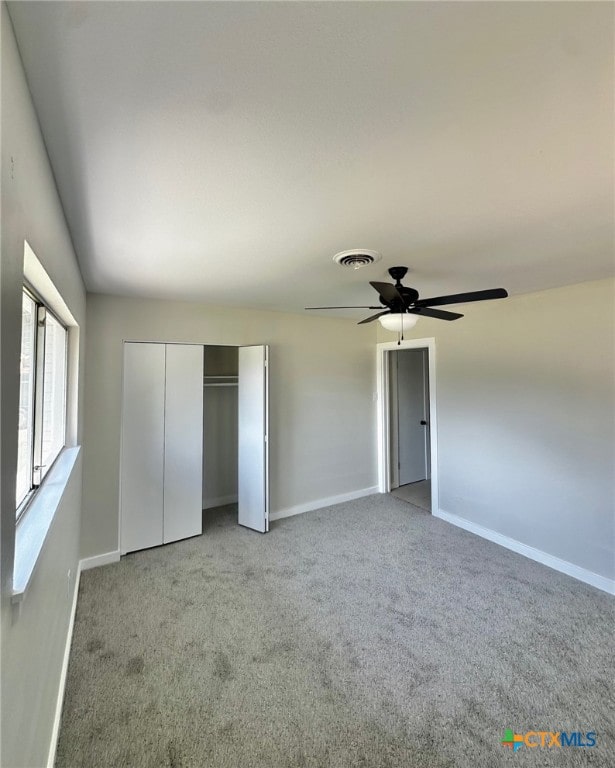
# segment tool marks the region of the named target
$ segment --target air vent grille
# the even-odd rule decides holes
[[[373,263],[381,259],[381,255],[375,251],[364,249],[354,249],[341,252],[333,256],[333,261],[342,266],[356,269]]]

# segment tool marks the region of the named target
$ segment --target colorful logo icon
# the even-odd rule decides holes
[[[523,745],[524,741],[523,736],[518,734],[515,734],[512,729],[506,729],[504,738],[501,743],[505,746],[511,749],[515,752]]]

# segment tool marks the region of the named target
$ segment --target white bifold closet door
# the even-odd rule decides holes
[[[240,347],[238,351],[239,360],[238,369],[238,421],[239,425],[238,446],[238,520],[239,524],[263,533],[269,531],[269,462],[268,439],[268,345]]]
[[[165,372],[166,344],[124,343],[124,362],[121,445],[120,492],[120,547],[122,554],[132,551],[160,545],[163,539],[163,505]]]
[[[163,543],[167,543],[202,533],[203,397],[203,347],[194,345],[167,344],[166,350],[165,429],[164,452],[164,488]]]
[[[154,343],[128,343],[124,344],[124,367],[120,487],[120,549],[122,554],[181,539],[202,533],[203,346]]]

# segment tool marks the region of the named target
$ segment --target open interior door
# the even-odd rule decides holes
[[[238,388],[238,524],[263,533],[269,531],[269,471],[268,424],[268,345],[239,347]]]
[[[428,426],[427,357],[425,349],[408,349],[397,352],[398,433],[399,479],[399,486],[427,479],[427,463],[428,449],[427,432]]]

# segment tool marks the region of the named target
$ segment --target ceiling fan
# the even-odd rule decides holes
[[[382,325],[389,330],[401,332],[414,326],[419,316],[422,316],[451,321],[461,318],[463,314],[431,308],[437,306],[495,299],[505,298],[509,295],[505,289],[499,288],[435,297],[427,299],[419,299],[419,294],[416,289],[402,285],[401,281],[408,271],[407,267],[391,267],[388,271],[391,277],[396,281],[394,285],[387,283],[370,281],[370,285],[378,292],[381,306],[331,307],[306,307],[305,310],[324,309],[342,309],[359,308],[383,310],[359,322],[358,324],[369,323],[379,319]]]

